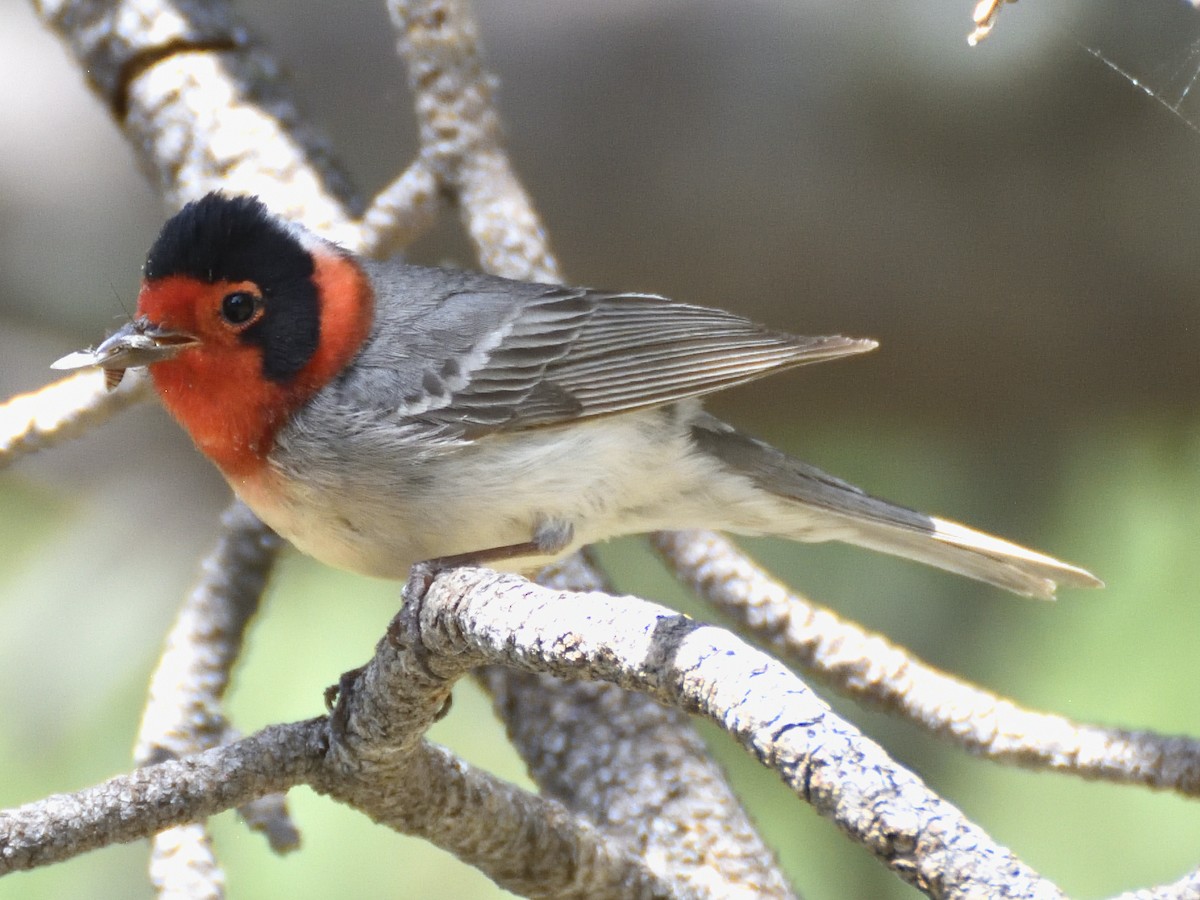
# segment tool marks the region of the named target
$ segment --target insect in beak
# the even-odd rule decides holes
[[[113,390],[120,382],[126,369],[146,366],[172,358],[185,349],[200,343],[193,337],[185,333],[168,330],[152,324],[142,317],[132,321],[107,338],[95,348],[70,353],[51,364],[51,368],[63,370],[97,367],[105,369],[105,382],[108,390]]]

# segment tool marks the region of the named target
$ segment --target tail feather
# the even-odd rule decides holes
[[[899,555],[998,586],[1022,595],[1043,599],[1053,599],[1057,586],[1082,587],[1102,587],[1103,583],[1086,570],[1038,552],[954,522],[926,515],[926,523],[920,529],[859,520],[854,523],[858,533],[854,543],[890,554]]]
[[[908,558],[1001,587],[1026,596],[1052,600],[1057,586],[1101,587],[1104,583],[1083,569],[1038,552],[954,522],[930,516],[872,496],[854,486],[738,432],[713,417],[703,414],[693,423],[693,436],[699,446],[730,469],[753,480],[759,487],[775,495],[823,512],[828,527],[815,527],[810,534],[796,537],[820,540],[832,537],[882,552]]]

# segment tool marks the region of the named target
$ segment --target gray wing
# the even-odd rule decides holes
[[[388,309],[355,368],[389,378],[396,413],[461,430],[464,434],[542,426],[673,402],[740,384],[783,368],[864,352],[877,346],[873,341],[834,337],[803,338],[770,331],[732,313],[674,302],[655,295],[615,293],[511,281],[490,276],[410,267],[389,276],[407,282],[393,288],[399,296],[414,299],[398,312]]]

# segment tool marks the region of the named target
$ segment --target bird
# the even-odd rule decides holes
[[[100,366],[113,385],[127,368],[146,367],[163,404],[251,510],[302,552],[330,565],[371,576],[402,580],[416,564],[433,560],[529,572],[588,544],[627,534],[697,528],[814,542],[841,541],[921,562],[1028,596],[1050,599],[1058,586],[1096,587],[1102,582],[1081,568],[960,524],[887,502],[736,430],[703,410],[702,396],[799,365],[853,356],[876,348],[876,341],[835,336],[802,337],[771,330],[732,313],[673,301],[660,296],[512,280],[476,272],[363,258],[270,211],[257,197],[214,192],[186,204],[165,223],[147,255],[134,318],[94,348],[69,354],[53,364],[58,369]]]

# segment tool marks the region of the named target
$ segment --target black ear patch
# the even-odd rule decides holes
[[[149,252],[143,273],[148,282],[178,274],[208,283],[251,281],[259,287],[264,303],[264,316],[240,336],[245,341],[262,347],[264,376],[273,381],[285,383],[308,364],[319,343],[319,301],[314,281],[314,260],[296,236],[254,196],[226,196],[215,192],[188,204],[166,222]]]

